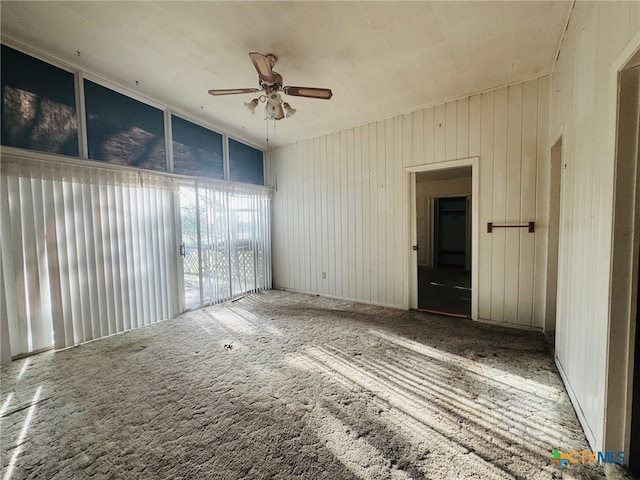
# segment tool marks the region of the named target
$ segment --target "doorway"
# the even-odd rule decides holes
[[[617,151],[617,165],[633,174],[627,189],[622,189],[621,193],[628,197],[626,201],[635,218],[636,224],[640,215],[640,176],[638,172],[640,161],[640,91],[640,54],[635,64],[620,72],[619,83],[619,101]],[[638,268],[638,263],[640,256],[640,231],[637,227],[630,229],[629,233],[634,240],[631,243],[633,257],[630,268],[635,270],[634,275],[636,282],[630,285],[633,295],[631,299],[635,307],[629,322],[630,339],[633,355],[631,364],[633,369],[631,409],[631,415],[629,429],[630,442],[627,457],[630,469],[635,475],[640,475],[640,330],[637,317],[640,313],[640,298],[638,286],[640,282],[640,272]],[[619,179],[616,187],[625,187]]]
[[[617,93],[616,97],[617,109],[615,144],[615,169],[613,234],[609,310],[605,432],[604,447],[607,451],[625,451],[625,461],[634,473],[640,474],[640,324],[637,320],[640,309],[638,286],[640,282],[640,272],[638,266],[640,255],[640,51],[640,45],[636,43],[623,53],[613,67],[616,75]]]
[[[630,431],[630,445],[628,457],[630,471],[631,470],[635,475],[640,476],[640,329],[638,326],[637,320],[640,313],[640,296],[636,288],[636,322],[634,340],[633,378],[632,393]],[[640,251],[637,255],[640,256]],[[640,277],[638,281],[640,284]]]
[[[544,329],[545,333],[555,332],[556,327],[556,316],[558,272],[559,231],[560,219],[561,191],[562,161],[562,137],[560,136],[551,149],[549,217],[549,226],[548,247],[546,301]]]
[[[466,318],[471,317],[472,307],[471,271],[472,179],[471,166],[416,173],[416,205],[422,208],[417,208],[416,227],[418,250],[417,284],[418,288],[417,309],[427,312]]]

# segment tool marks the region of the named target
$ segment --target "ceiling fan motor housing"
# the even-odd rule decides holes
[[[268,88],[272,88],[277,90],[281,90],[283,85],[283,81],[282,76],[278,73],[274,71],[272,71],[272,73],[274,77],[274,81],[271,83],[263,82],[265,81],[260,81],[259,86],[263,89],[267,90]]]
[[[274,55],[269,53],[269,54],[265,55],[268,60],[270,64],[271,68],[273,68],[277,62],[278,58]]]

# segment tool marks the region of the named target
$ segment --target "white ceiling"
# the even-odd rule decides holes
[[[258,79],[247,52],[274,53],[279,59],[275,69],[283,76],[285,85],[328,87],[335,93],[331,101],[293,97],[285,97],[298,112],[294,117],[277,122],[275,134],[269,128],[270,144],[285,144],[407,112],[472,93],[549,73],[571,8],[572,1],[524,2],[207,2],[174,2],[156,1],[134,2],[34,2],[1,0],[1,31],[5,41],[21,42],[169,106],[197,120],[264,147],[267,129],[261,106],[253,116],[242,105],[256,94],[214,97],[206,92],[212,88],[255,87]]]

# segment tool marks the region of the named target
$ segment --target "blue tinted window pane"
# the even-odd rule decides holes
[[[229,158],[230,180],[238,182],[250,183],[264,185],[263,152],[254,148],[229,138]]]
[[[165,142],[163,112],[158,109],[87,80],[84,82],[89,158],[115,164],[165,171],[166,167]]]
[[[172,116],[173,156],[174,172],[194,176],[203,176],[220,179],[224,179],[223,152],[222,135],[175,116]]]
[[[6,46],[1,46],[1,82],[2,94],[1,117],[1,139],[3,145],[78,157],[78,141],[74,78],[73,74]]]

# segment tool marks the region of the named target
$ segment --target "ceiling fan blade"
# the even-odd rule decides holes
[[[288,95],[304,97],[323,99],[331,99],[332,95],[333,95],[331,89],[320,88],[306,87],[288,86],[284,86],[283,89],[284,93]]]
[[[272,85],[275,81],[275,77],[272,71],[271,63],[268,57],[259,53],[255,52],[250,52],[249,55],[252,61],[261,81]]]
[[[216,89],[208,90],[208,93],[215,96],[224,95],[251,93],[259,92],[260,90],[256,88],[242,88],[238,89]]]

